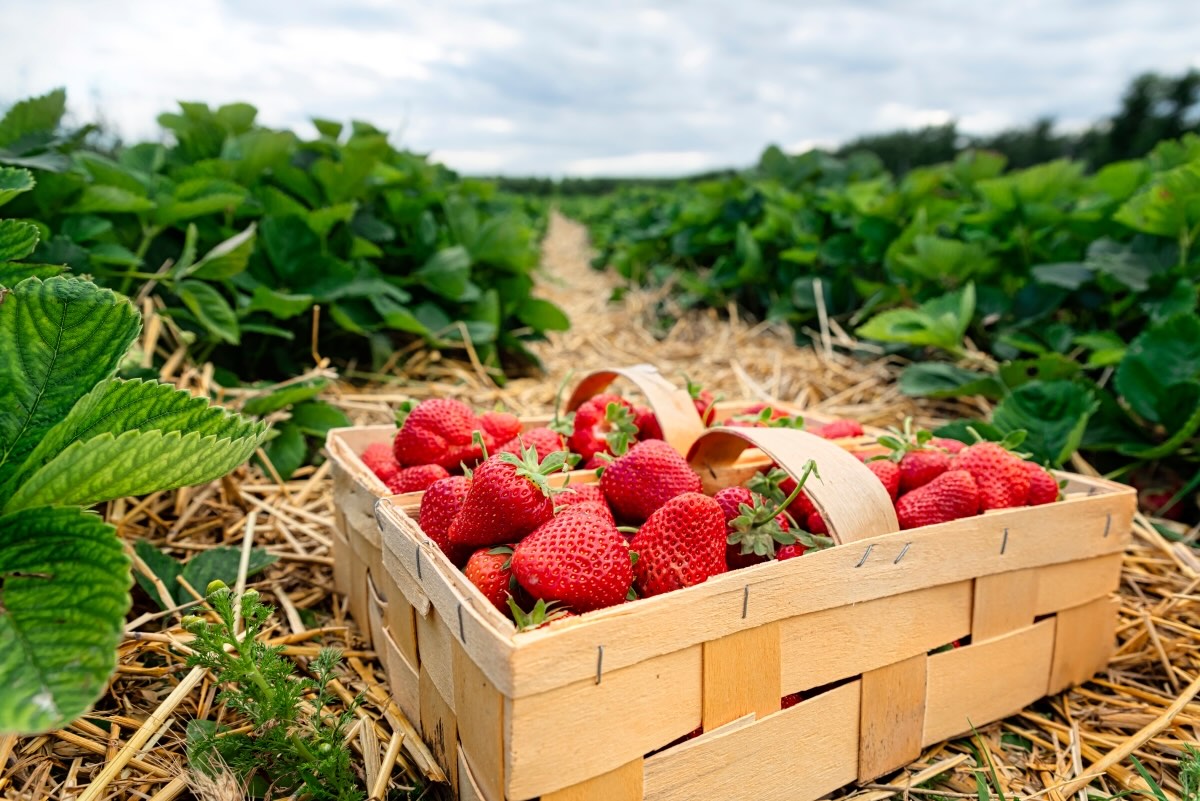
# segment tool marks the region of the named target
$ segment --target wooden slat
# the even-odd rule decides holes
[[[1034,622],[1037,597],[1038,575],[1036,567],[979,577],[975,582],[971,632],[972,643],[980,643],[1029,626]]]
[[[1105,597],[1118,589],[1123,557],[1123,553],[1114,553],[1104,556],[1040,568],[1038,572],[1037,600],[1035,606],[1035,614],[1039,616],[1081,605],[1089,601]]]
[[[906,660],[864,673],[861,679],[860,739],[858,769],[858,781],[864,783],[912,762],[921,752],[926,700],[927,656],[921,653]]]
[[[762,718],[779,710],[781,697],[780,668],[780,639],[779,624],[772,623],[743,631],[703,644],[702,724],[705,731],[710,731],[750,713]]]
[[[454,639],[446,623],[435,609],[430,609],[429,615],[419,615],[415,617],[420,670],[428,674],[451,709],[457,710],[453,672],[453,653]]]
[[[455,642],[452,647],[456,711],[459,724],[459,739],[476,782],[487,799],[501,799],[504,795],[504,699],[459,645]]]
[[[798,705],[743,727],[731,727],[680,745],[645,760],[644,801],[697,801],[701,799],[753,799],[757,801],[791,801],[813,799],[855,780],[857,767],[860,688],[857,680],[831,690]],[[768,754],[773,762],[788,767],[773,770],[763,767]]]
[[[643,801],[643,784],[644,760],[639,758],[609,772],[564,789],[547,793],[541,796],[541,801]]]
[[[457,772],[458,726],[457,719],[452,708],[442,696],[423,665],[419,671],[419,699],[422,736],[439,765],[447,774],[453,787],[457,792],[458,784]]]
[[[381,644],[376,645],[377,650],[381,651],[384,665],[387,672],[388,684],[392,697],[408,719],[417,722],[421,721],[420,683],[418,669],[410,663],[396,643],[388,629],[384,627]]]
[[[1053,662],[1047,692],[1055,693],[1087,680],[1106,666],[1115,648],[1115,630],[1119,601],[1105,597],[1077,607],[1060,611],[1057,615]]]
[[[370,636],[368,610],[367,567],[357,554],[352,552],[349,556],[350,590],[347,596],[350,613],[359,626],[360,631],[365,638],[369,640]]]
[[[367,610],[366,627],[370,634],[371,642],[378,648],[382,638],[382,632],[385,622],[386,605],[381,599],[375,587],[370,571],[368,569],[366,578],[367,588]],[[359,621],[361,627],[363,622]]]
[[[371,426],[365,427],[334,429],[327,434],[326,447],[332,463],[331,473],[333,481],[335,502],[345,517],[348,538],[352,546],[357,548],[360,540],[379,548],[378,530],[374,520],[374,505],[377,498],[391,494],[386,486],[357,456],[371,443],[390,441],[395,431],[395,426]]]
[[[604,663],[599,685],[594,674],[587,679],[547,693],[511,700],[506,703],[508,798],[514,801],[560,790],[625,765],[699,727],[701,720],[701,646],[695,646],[678,652],[657,657],[633,666],[610,671]]]
[[[1055,618],[1050,618],[1027,628],[999,638],[930,656],[928,660],[927,703],[923,742],[926,746],[970,731],[972,725],[979,727],[1018,711],[1044,695],[1050,671],[1055,633]]]
[[[390,574],[397,588],[418,615],[426,615],[432,604],[422,586],[422,580],[416,576],[415,570],[410,570],[403,559],[397,556],[396,549],[403,548],[415,551],[418,546],[416,542],[404,542],[394,541],[388,523],[384,521],[384,530],[382,534],[381,556],[383,569]]]
[[[351,547],[343,532],[344,528],[341,520],[342,516],[340,511],[335,508],[335,527],[331,533],[333,566],[333,574],[335,590],[342,595],[349,595],[352,579],[350,572],[350,559],[354,556]]]
[[[385,569],[380,569],[377,576],[373,573],[373,578],[378,578],[378,586],[382,589],[385,597],[389,599],[384,615],[385,627],[389,629],[393,640],[411,665],[419,667],[414,610],[398,587],[392,573]]]
[[[490,799],[486,797],[474,778],[470,765],[467,763],[464,751],[460,748],[458,752],[458,772],[459,792],[458,801],[504,801],[501,799]]]
[[[961,582],[914,591],[886,598],[819,611],[780,622],[782,649],[782,694],[788,694],[846,679],[929,651],[968,634],[971,620],[972,581]]]

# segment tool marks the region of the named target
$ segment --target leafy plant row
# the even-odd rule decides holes
[[[314,326],[320,330],[315,349],[339,362],[380,366],[402,345],[418,339],[437,347],[463,348],[468,342],[488,366],[531,359],[524,343],[569,323],[558,307],[531,295],[538,233],[522,202],[501,195],[492,183],[463,179],[420,155],[395,148],[383,132],[366,123],[313,120],[318,135],[312,139],[257,124],[255,107],[239,103],[215,108],[192,102],[159,117],[164,140],[100,148],[93,129],[67,130],[63,124],[66,95],[62,90],[15,104],[0,121],[0,164],[31,171],[32,184],[10,169],[0,174],[0,192],[29,189],[10,203],[0,242],[33,250],[26,263],[67,264],[73,271],[127,294],[148,294],[160,298],[170,318],[194,339],[194,358],[214,361],[225,380],[293,375],[312,363]]]
[[[755,168],[737,176],[667,189],[630,188],[603,198],[566,201],[566,211],[586,221],[599,248],[596,266],[609,265],[634,284],[670,285],[674,304],[723,308],[733,301],[760,317],[789,322],[803,340],[823,313],[917,362],[902,377],[906,393],[935,397],[983,395],[999,402],[992,437],[1019,426],[1032,432],[1027,444],[1042,460],[1060,464],[1080,445],[1145,490],[1154,509],[1173,509],[1200,484],[1196,448],[1200,426],[1200,317],[1196,315],[1200,246],[1200,136],[1162,142],[1144,159],[1116,162],[1090,174],[1078,162],[1059,160],[1007,172],[1003,157],[986,151],[965,152],[953,162],[916,169],[897,179],[866,151],[839,158],[818,151],[792,157],[770,147]]]

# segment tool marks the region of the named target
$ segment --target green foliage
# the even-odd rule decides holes
[[[206,597],[216,616],[216,623],[193,617],[185,622],[193,638],[188,664],[210,669],[221,687],[217,702],[253,725],[250,732],[237,732],[208,720],[193,720],[187,728],[189,763],[210,775],[227,766],[242,783],[265,782],[277,793],[337,801],[353,801],[366,797],[352,767],[345,734],[355,715],[354,705],[337,714],[323,711],[337,699],[330,687],[341,661],[341,651],[324,647],[308,666],[312,677],[297,675],[292,663],[281,655],[282,646],[270,646],[257,639],[275,610],[259,602],[259,593],[250,589],[238,598],[220,581]],[[235,603],[245,629],[240,634],[235,618]]]
[[[0,279],[9,284],[2,264],[15,252],[39,262],[63,262],[101,284],[129,294],[150,279],[170,318],[195,338],[192,355],[245,378],[294,375],[312,363],[313,327],[318,326],[317,350],[346,363],[381,366],[399,346],[418,339],[432,347],[461,348],[468,340],[486,366],[532,359],[524,344],[568,325],[560,309],[530,296],[537,259],[536,228],[527,212],[545,213],[499,193],[493,184],[459,177],[419,155],[395,149],[383,132],[360,122],[347,129],[323,121],[323,132],[311,141],[257,124],[253,106],[181,103],[179,112],[160,115],[159,121],[174,144],[140,143],[104,155],[86,150],[86,130],[65,137],[61,129],[63,91],[16,104],[0,124],[0,163],[30,168],[19,172],[0,166],[0,201],[15,218],[0,233]],[[25,147],[17,157],[3,148]]]
[[[179,591],[181,577],[196,589],[206,587],[214,580],[232,582],[236,580],[240,564],[240,549],[222,546],[199,552],[184,563],[155,548],[146,540],[137,540],[134,549],[140,559],[161,582],[167,593],[165,599],[150,576],[135,571],[134,577],[143,590],[163,609],[172,609],[184,598],[173,594]],[[254,576],[276,562],[279,558],[260,548],[252,548],[250,554],[246,576]]]

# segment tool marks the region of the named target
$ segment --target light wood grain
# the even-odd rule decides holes
[[[855,780],[857,773],[860,687],[856,680],[746,726],[721,730],[647,758],[645,764],[644,801],[698,801],[702,799],[752,799],[756,801],[793,801],[813,799]],[[768,769],[763,762],[769,758],[779,769]]]
[[[415,617],[420,670],[428,674],[451,709],[457,710],[453,672],[453,653],[454,639],[447,625],[436,609],[431,609],[427,615],[419,615]]]
[[[367,639],[371,636],[368,626],[368,595],[367,580],[368,566],[352,551],[348,556],[350,579],[350,586],[347,598],[350,612],[354,619],[359,622],[361,631]]]
[[[564,405],[564,412],[574,411],[588,399],[603,392],[618,378],[623,378],[636,386],[641,392],[654,412],[662,430],[664,439],[681,453],[685,453],[703,432],[705,428],[688,393],[667,380],[651,365],[642,364],[628,367],[607,369],[592,372],[582,377]]]
[[[576,785],[541,795],[541,801],[643,801],[643,783],[644,761],[639,758],[613,770]]]
[[[455,642],[452,647],[456,710],[459,726],[459,739],[475,780],[485,797],[499,799],[504,796],[505,778],[504,733],[504,699],[459,645]]]
[[[860,739],[858,769],[858,780],[863,783],[910,763],[920,755],[924,725],[928,657],[922,652],[909,659],[863,673],[861,680]]]
[[[601,683],[595,681],[595,661],[590,678],[547,693],[509,700],[506,705],[509,799],[530,798],[570,786],[619,767],[665,745],[701,725],[701,646],[695,646],[645,661],[637,665],[611,671],[602,665]]]
[[[460,748],[458,752],[458,772],[459,792],[458,801],[504,801],[503,799],[487,798],[475,780],[470,766],[467,762],[464,751]]]
[[[1052,694],[1087,680],[1106,666],[1115,648],[1115,629],[1119,604],[1116,599],[1104,597],[1074,608],[1060,611],[1057,615],[1053,660],[1047,691]]]
[[[416,637],[414,610],[398,587],[392,572],[382,566],[377,571],[372,571],[372,578],[377,580],[377,586],[389,600],[384,613],[384,624],[390,631],[390,635],[409,663],[415,667],[419,666],[419,660]]]
[[[421,582],[408,568],[403,560],[396,555],[396,548],[411,548],[414,552],[419,545],[417,542],[403,542],[395,541],[395,536],[388,531],[390,523],[385,521],[383,525],[381,555],[381,559],[384,570],[390,574],[396,587],[405,599],[418,615],[428,614],[431,603],[422,586]],[[398,510],[392,514],[400,514]],[[389,542],[389,535],[393,541]]]
[[[1039,568],[1035,614],[1039,616],[1081,605],[1088,601],[1104,597],[1117,590],[1119,584],[1123,557],[1122,552]]]
[[[422,666],[419,671],[419,701],[422,738],[428,746],[438,764],[446,773],[450,780],[452,786],[457,792],[458,784],[457,772],[458,764],[457,754],[458,746],[458,721],[453,709],[439,691],[426,668]]]
[[[710,731],[750,713],[762,718],[779,710],[781,697],[780,662],[780,633],[778,624],[772,623],[739,632],[703,644],[702,724],[705,731]]]
[[[382,638],[382,632],[385,622],[386,604],[381,599],[369,570],[366,577],[367,589],[367,614],[366,627],[370,634],[371,642],[378,648]]]
[[[980,643],[1012,632],[1030,625],[1034,622],[1039,578],[1037,567],[978,577],[975,582],[974,599],[971,632],[973,643]]]
[[[418,668],[408,661],[387,628],[384,627],[381,643],[375,646],[381,653],[388,680],[388,684],[392,698],[410,721],[421,721],[420,685]]]
[[[827,684],[895,663],[966,636],[970,632],[972,581],[961,582],[919,590],[857,604],[836,607],[780,621],[781,638],[782,694],[788,694]]]
[[[330,538],[332,543],[331,554],[333,561],[333,576],[335,590],[343,596],[349,596],[352,580],[349,561],[354,555],[348,540],[344,534],[344,524],[340,510],[335,508],[334,520],[335,526]]]
[[[332,464],[331,470],[335,501],[345,518],[347,539],[356,548],[360,539],[371,544],[377,548],[379,544],[378,531],[374,521],[374,505],[377,498],[391,494],[386,485],[364,464],[359,456],[370,443],[390,441],[395,435],[395,426],[368,426],[362,427],[332,429],[326,436],[326,449]]]
[[[1055,631],[1055,618],[1050,618],[1027,628],[978,645],[974,644],[930,656],[928,662],[927,702],[923,744],[930,745],[970,731],[972,726],[979,727],[1018,711],[1044,695],[1050,671]]]

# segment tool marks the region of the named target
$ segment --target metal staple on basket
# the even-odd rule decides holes
[[[905,544],[897,556],[894,560],[893,564],[898,564],[903,558],[907,553],[912,543],[910,541],[905,543]]]
[[[864,553],[854,568],[858,568],[864,565],[867,560],[870,554],[873,549],[874,545],[873,543],[867,545],[867,547]]]

